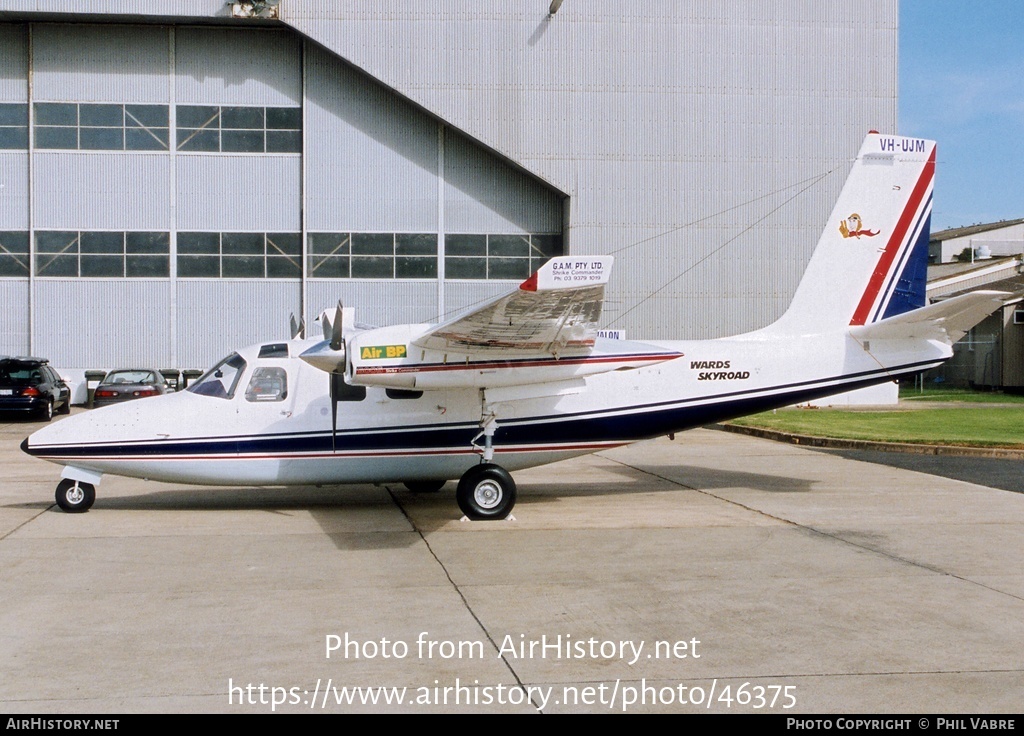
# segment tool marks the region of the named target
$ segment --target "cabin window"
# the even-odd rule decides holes
[[[257,367],[253,373],[245,393],[246,400],[250,402],[276,402],[283,401],[287,396],[287,377],[284,369],[277,367]]]
[[[186,390],[195,394],[227,399],[232,398],[240,378],[246,367],[246,362],[238,353],[233,353],[215,366],[197,381],[189,386]]]

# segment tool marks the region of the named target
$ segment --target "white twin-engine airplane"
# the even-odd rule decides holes
[[[976,292],[925,307],[924,293],[935,156],[933,141],[870,133],[866,139],[787,312],[774,324],[747,334],[714,340],[649,343],[599,338],[596,331],[613,258],[581,255],[554,258],[515,290],[467,314],[437,325],[409,324],[375,329],[356,326],[351,308],[320,315],[325,339],[270,342],[233,352],[183,392],[80,413],[39,430],[21,444],[26,453],[65,466],[55,499],[64,511],[86,512],[95,500],[95,487],[104,473],[190,484],[264,486],[402,481],[412,491],[435,491],[458,477],[457,504],[470,519],[503,519],[517,500],[513,471],[878,383],[937,367],[952,355],[952,344],[1004,301],[1002,292]]]

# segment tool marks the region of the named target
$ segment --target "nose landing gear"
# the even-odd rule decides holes
[[[56,489],[55,500],[58,506],[67,513],[82,513],[88,511],[95,501],[95,488],[92,484],[67,478],[59,483]]]

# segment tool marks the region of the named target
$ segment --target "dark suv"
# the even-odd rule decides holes
[[[70,413],[71,392],[68,386],[48,364],[46,359],[27,357],[0,357],[0,412],[19,412],[32,414],[45,421],[49,421],[55,412],[63,414]]]

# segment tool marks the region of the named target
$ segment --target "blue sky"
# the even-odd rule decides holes
[[[898,118],[900,134],[935,139],[938,143],[937,168],[931,231],[985,222],[1024,217],[1024,3],[1019,0],[899,0],[899,79]]]

